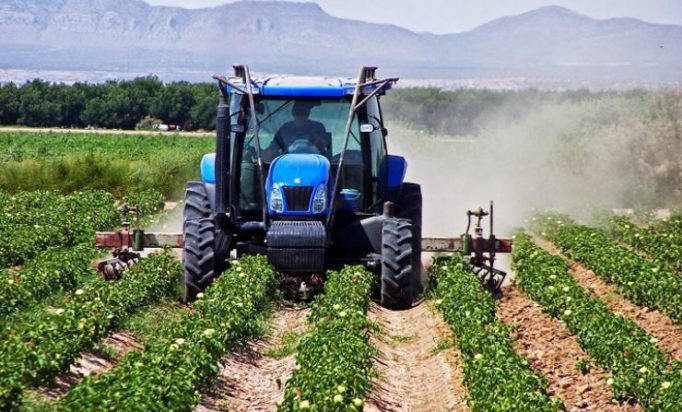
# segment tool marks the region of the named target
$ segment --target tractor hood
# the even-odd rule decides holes
[[[325,215],[328,211],[329,193],[331,189],[330,184],[330,164],[328,159],[323,156],[315,154],[286,154],[278,157],[272,162],[266,182],[266,191],[269,213],[273,215],[292,216],[314,216]]]

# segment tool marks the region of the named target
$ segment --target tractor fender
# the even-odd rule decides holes
[[[210,184],[216,184],[216,178],[215,165],[216,153],[208,153],[203,156],[200,164],[201,178],[202,182]]]
[[[216,198],[216,172],[215,163],[216,153],[208,153],[203,156],[200,165],[201,177],[201,181],[205,186],[212,212],[216,214],[217,207]]]
[[[334,249],[343,254],[348,255],[363,255],[371,253],[381,254],[382,248],[382,233],[383,223],[386,218],[383,214],[377,216],[369,217],[349,224],[334,233],[332,239]]]

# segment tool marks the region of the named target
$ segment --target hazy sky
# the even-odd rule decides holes
[[[333,16],[380,23],[392,23],[416,31],[427,31],[435,33],[449,33],[466,31],[498,17],[522,13],[546,5],[560,5],[595,18],[624,17],[633,17],[652,22],[682,24],[682,0],[501,0],[377,0],[315,0],[323,9]],[[153,5],[169,5],[190,8],[213,6],[232,2],[229,0],[144,0]]]

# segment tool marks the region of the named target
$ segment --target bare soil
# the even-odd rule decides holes
[[[645,307],[640,307],[634,304],[621,295],[615,286],[607,283],[579,263],[569,259],[571,275],[576,279],[580,286],[604,301],[611,311],[619,313],[635,322],[650,335],[658,340],[658,346],[669,353],[669,360],[682,360],[682,327],[676,324],[667,316],[655,310]],[[551,243],[541,238],[534,238],[538,245],[555,255],[563,256],[559,250]]]
[[[369,317],[378,324],[381,329],[380,333],[372,336],[372,344],[379,349],[375,365],[378,374],[373,383],[373,388],[367,397],[365,411],[467,411],[467,391],[463,383],[462,362],[459,353],[455,348],[454,338],[444,320],[424,303],[405,311],[393,311],[382,308],[374,303],[370,309]]]
[[[64,395],[73,387],[81,381],[85,376],[98,375],[106,372],[112,368],[131,351],[141,351],[145,348],[132,335],[126,332],[119,332],[105,338],[100,342],[101,346],[107,346],[111,347],[113,353],[111,358],[106,358],[99,354],[89,352],[85,353],[71,365],[69,371],[57,376],[51,386],[38,388],[37,391],[45,396],[49,399],[54,400]]]
[[[273,356],[272,352],[282,348],[283,340],[287,332],[302,333],[306,330],[306,320],[310,309],[294,307],[283,307],[275,312],[271,321],[271,330],[264,339],[251,341],[247,346],[224,357],[221,362],[221,368],[210,391],[202,394],[201,403],[195,408],[195,412],[234,411],[275,411],[283,398],[285,385],[295,365],[295,353],[284,356]]]
[[[514,287],[505,288],[497,309],[498,318],[505,323],[516,325],[512,335],[514,341],[513,346],[516,352],[526,357],[534,368],[549,381],[548,391],[551,396],[555,396],[563,401],[568,411],[638,411],[643,409],[639,406],[626,404],[620,405],[613,398],[612,389],[605,383],[610,375],[603,370],[593,366],[587,374],[582,374],[576,367],[576,362],[588,356],[580,347],[575,337],[570,335],[562,322],[542,312],[538,304]]]

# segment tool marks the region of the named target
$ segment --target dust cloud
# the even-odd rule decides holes
[[[510,230],[524,225],[524,221],[532,210],[549,208],[567,211],[620,206],[630,187],[628,157],[620,155],[627,135],[614,126],[603,127],[598,118],[612,112],[605,104],[592,102],[574,103],[548,103],[527,112],[525,116],[514,118],[502,114],[490,119],[482,119],[482,126],[476,135],[456,137],[432,136],[393,125],[387,138],[389,153],[405,156],[408,162],[407,180],[421,183],[424,200],[423,234],[431,236],[459,236],[466,228],[466,211],[480,206],[487,210],[492,199],[495,203],[495,229],[498,236],[509,235]],[[600,126],[592,128],[593,123]]]
[[[165,211],[163,216],[157,221],[145,228],[145,231],[150,232],[173,233],[182,233],[184,224],[183,217],[183,211],[184,203],[180,202],[173,204],[171,209]]]

